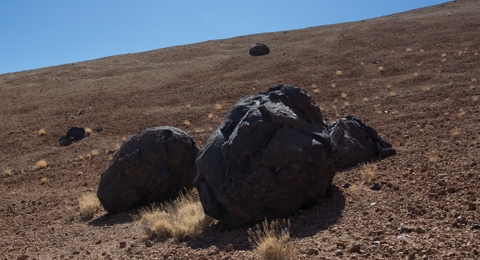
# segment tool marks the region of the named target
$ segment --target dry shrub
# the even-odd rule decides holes
[[[368,163],[364,163],[359,166],[360,176],[361,180],[366,184],[370,183],[373,179],[374,176],[377,169],[377,165],[376,164]]]
[[[86,129],[85,127],[85,137],[87,137],[91,135],[92,133],[92,129],[87,127]]]
[[[8,177],[12,175],[12,171],[9,169],[5,167],[4,168],[3,172],[5,177]]]
[[[87,220],[92,219],[94,215],[100,208],[100,203],[97,197],[94,193],[90,192],[83,195],[82,196],[79,200],[80,214],[83,219]]]
[[[190,192],[185,194],[181,194],[176,200],[158,205],[153,205],[140,210],[140,215],[133,216],[135,222],[141,229],[145,239],[150,239],[156,237],[161,237],[166,238],[170,237],[180,241],[183,240],[198,237],[206,227],[208,227],[214,220],[205,214],[198,196]]]
[[[254,248],[254,250],[259,259],[264,260],[288,260],[294,258],[294,252],[292,247],[289,242],[290,232],[289,233],[290,225],[289,221],[283,220],[281,224],[278,220],[270,222],[270,223],[267,220],[263,221],[261,226],[257,223],[255,231],[250,228],[248,231],[249,238],[248,239]]]
[[[36,170],[46,168],[48,164],[47,164],[46,160],[41,160],[37,162],[33,168],[33,170]]]
[[[39,132],[38,133],[37,132],[38,136],[42,136],[46,135],[46,130],[43,128],[37,131]]]

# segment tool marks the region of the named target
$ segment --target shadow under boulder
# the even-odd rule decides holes
[[[337,122],[330,123],[328,127],[330,135],[336,147],[339,157],[335,163],[336,169],[345,169],[349,167],[355,166],[361,163],[382,159],[392,155],[396,154],[396,150],[386,141],[380,137],[375,129],[359,120],[351,116],[344,117]]]
[[[195,160],[198,152],[198,148],[193,139],[185,132],[177,128],[167,126],[146,129],[128,138],[116,154],[108,168],[102,173],[98,189],[97,196],[105,210],[110,214],[129,210],[153,203],[160,203],[177,197],[181,191],[193,188],[193,181],[196,169]]]
[[[301,208],[315,205],[318,199],[325,196],[335,174],[336,152],[318,106],[304,90],[288,85],[279,85],[259,94],[242,98],[230,109],[218,128],[200,151],[196,162],[197,172],[195,183],[206,214],[235,227],[257,223],[267,218],[277,218],[289,216]]]

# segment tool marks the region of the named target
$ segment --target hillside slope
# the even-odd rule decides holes
[[[373,127],[397,149],[397,155],[376,163],[375,180],[387,184],[379,191],[372,191],[362,182],[358,168],[339,172],[334,179],[333,197],[292,217],[292,238],[299,259],[334,258],[338,245],[345,244],[344,257],[391,258],[420,257],[426,255],[430,258],[455,257],[473,258],[478,255],[479,231],[471,228],[480,221],[479,126],[480,40],[480,2],[473,0],[458,1],[364,21],[273,33],[252,35],[124,55],[29,71],[0,75],[0,165],[3,169],[0,175],[0,259],[13,259],[24,254],[39,259],[85,258],[90,259],[151,259],[166,256],[194,259],[219,247],[220,252],[208,257],[212,259],[254,259],[244,229],[230,230],[220,225],[211,228],[204,238],[182,243],[157,241],[152,248],[138,242],[140,235],[126,212],[104,221],[100,211],[91,223],[78,218],[78,198],[84,193],[96,190],[101,172],[107,167],[115,151],[126,137],[148,127],[170,125],[186,130],[201,147],[217,126],[231,105],[241,97],[267,90],[270,86],[285,83],[304,88],[320,106],[324,117],[334,121],[346,115],[353,115]],[[72,126],[106,129],[68,147],[58,147],[58,140]],[[257,41],[270,46],[270,55],[255,57],[248,56],[248,48]],[[415,229],[405,238],[398,238],[401,226]],[[361,253],[348,251],[354,244],[362,244]],[[38,160],[46,160],[48,167],[34,169]],[[347,190],[339,186],[343,181],[355,184]],[[236,249],[231,252],[221,251],[229,243]],[[118,248],[121,241],[134,245],[126,248]],[[318,254],[308,256],[307,249],[316,249]],[[86,110],[83,115],[75,116],[80,109]],[[46,135],[38,135],[39,129],[45,129]],[[380,246],[371,244],[377,240],[381,242]]]

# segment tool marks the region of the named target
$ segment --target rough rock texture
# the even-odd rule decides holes
[[[201,150],[197,159],[197,173],[195,181],[205,212],[209,215],[233,226],[246,225],[261,221],[265,218],[287,217],[299,209],[315,204],[317,199],[325,196],[335,174],[334,164],[336,153],[323,120],[318,106],[302,89],[287,85],[279,85],[259,94],[242,98],[230,109],[220,125]]]
[[[338,159],[335,163],[336,169],[343,169],[357,165],[361,163],[381,159],[396,154],[396,150],[386,141],[382,139],[374,128],[351,116],[348,116],[341,119],[337,122],[330,123],[328,128],[339,155]]]
[[[150,128],[144,130],[128,138],[116,154],[110,165],[102,174],[97,192],[97,196],[107,212],[112,213],[128,210],[155,202],[162,202],[166,200],[175,198],[184,189],[193,189],[193,181],[195,174],[195,159],[198,152],[198,148],[193,139],[185,132],[177,128],[167,126]]]
[[[252,45],[249,50],[249,54],[252,56],[260,56],[269,54],[270,51],[269,50],[268,46],[267,46],[263,44],[258,43],[253,45]]]

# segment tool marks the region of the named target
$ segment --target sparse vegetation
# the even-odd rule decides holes
[[[360,177],[362,181],[366,184],[368,184],[372,182],[374,176],[377,169],[377,165],[373,163],[363,163],[358,167],[360,172]]]
[[[87,127],[86,129],[85,127],[85,136],[87,137],[91,135],[92,133],[92,129]]]
[[[369,100],[366,96],[364,99],[363,97],[363,102],[365,102],[365,103],[369,101]]]
[[[100,203],[98,199],[94,193],[90,192],[83,195],[82,196],[79,200],[80,214],[83,219],[86,220],[92,219],[94,215],[100,208]]]
[[[37,136],[45,136],[46,135],[46,131],[43,127],[42,129],[38,130],[37,134],[39,135]]]
[[[347,97],[347,94],[345,93],[341,93],[341,97],[344,99],[348,98]]]
[[[94,149],[93,149],[90,154],[93,156],[97,156],[99,154],[98,150]]]
[[[217,110],[221,110],[222,109],[222,105],[217,103],[216,105],[215,103],[215,109]]]
[[[12,171],[9,169],[5,167],[4,168],[3,172],[4,176],[8,177],[12,175]]]
[[[270,221],[264,220],[261,225],[257,224],[255,232],[251,227],[248,231],[249,241],[253,247],[255,252],[259,259],[264,260],[286,260],[293,259],[294,255],[293,247],[289,244],[290,232],[290,225],[289,221],[283,220],[281,224],[278,220],[268,222]]]
[[[344,73],[340,70],[337,70],[336,73],[337,76],[340,76]]]
[[[41,160],[37,162],[33,168],[33,170],[36,170],[46,168],[48,165],[46,160]]]
[[[397,93],[393,91],[392,90],[389,94],[390,97],[393,97],[397,96]]]
[[[40,182],[41,185],[45,185],[47,181],[47,178],[46,177],[42,177],[40,181]]]
[[[191,103],[190,105],[189,103],[184,106],[188,109],[192,108],[191,107]]]
[[[407,48],[406,51],[408,53],[409,53],[413,50],[411,48]]]
[[[414,77],[418,77],[419,75],[419,73],[418,72],[414,72],[413,75]]]
[[[145,240],[156,237],[173,238],[177,240],[182,240],[195,237],[201,234],[203,230],[213,222],[213,219],[206,215],[197,195],[190,192],[185,194],[181,194],[176,200],[158,205],[159,206],[154,205],[140,210],[140,215],[132,216],[136,223],[141,229]]]
[[[379,66],[378,69],[381,73],[382,72],[384,71],[384,67],[383,66]]]
[[[184,120],[183,125],[188,126],[192,125],[190,124],[192,123],[188,120]]]
[[[334,84],[333,82],[331,85],[332,88],[335,88],[336,86],[335,82]]]

